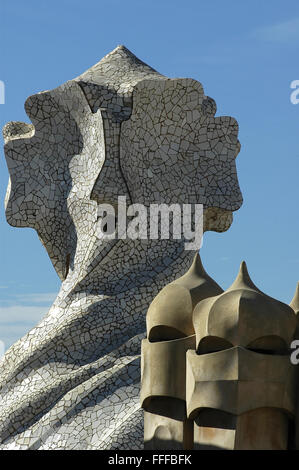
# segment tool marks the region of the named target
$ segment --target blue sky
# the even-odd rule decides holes
[[[11,120],[29,121],[22,107],[27,96],[40,91],[53,88],[85,71],[118,45],[123,44],[142,60],[169,77],[191,77],[202,83],[207,94],[216,100],[218,109],[217,115],[232,115],[239,121],[242,149],[237,162],[240,185],[244,198],[244,204],[234,217],[234,222],[228,233],[206,233],[201,254],[205,266],[210,275],[226,289],[237,275],[240,262],[245,259],[254,282],[266,293],[288,303],[292,298],[299,276],[299,254],[298,249],[299,105],[290,104],[291,82],[299,79],[298,55],[299,37],[299,0],[262,2],[255,0],[249,2],[214,0],[90,0],[86,2],[75,0],[1,0],[0,23],[1,55],[0,78],[5,84],[5,104],[0,104],[0,126]],[[61,284],[34,230],[13,228],[6,223],[3,206],[1,202],[0,217],[0,340],[8,347],[38,322],[54,299]],[[0,150],[0,200],[4,201],[8,177],[3,151]]]

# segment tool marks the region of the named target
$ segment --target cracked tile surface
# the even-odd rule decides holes
[[[4,126],[5,152],[10,178],[5,202],[7,221],[13,226],[35,228],[62,282],[61,289],[52,307],[39,324],[10,348],[0,362],[0,449],[143,449],[143,419],[139,403],[140,363],[140,343],[145,334],[145,314],[150,303],[162,287],[183,274],[190,266],[195,251],[184,250],[184,240],[107,240],[99,238],[97,230],[97,209],[100,202],[116,205],[118,196],[125,196],[128,203],[141,203],[148,207],[151,203],[204,204],[204,230],[226,231],[232,222],[232,213],[243,204],[236,173],[235,159],[240,149],[237,123],[232,117],[215,117],[216,103],[205,95],[200,83],[191,79],[169,79],[142,62],[123,46],[119,46],[88,71],[53,90],[39,93],[28,98],[24,106],[32,124],[13,122]]]

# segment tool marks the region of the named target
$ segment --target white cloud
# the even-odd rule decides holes
[[[7,350],[10,346],[36,326],[45,315],[49,309],[50,306],[27,306],[14,305],[7,307],[0,307],[0,339],[4,344],[5,350]]]
[[[5,350],[5,344],[4,342],[0,340],[0,360],[1,358],[4,354]]]
[[[263,27],[258,29],[254,31],[253,35],[257,38],[269,41],[285,43],[293,42],[297,42],[299,39],[299,18],[294,18],[294,19],[283,22],[276,24]]]
[[[16,323],[26,325],[30,325],[34,326],[45,314],[49,310],[49,306],[31,306],[11,305],[13,306],[0,307],[0,335],[1,337],[2,327],[6,325],[12,326]]]
[[[57,293],[33,293],[29,294],[17,294],[6,300],[4,306],[0,306],[0,346],[3,341],[6,350],[16,341],[27,333],[40,322],[41,319],[45,316],[57,295]]]
[[[19,301],[23,303],[34,303],[32,304],[41,303],[53,303],[57,295],[57,292],[53,293],[37,293],[23,294],[19,294],[15,295],[15,298]]]

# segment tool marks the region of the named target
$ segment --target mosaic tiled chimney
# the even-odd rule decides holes
[[[205,95],[202,85],[194,79],[169,79],[142,62],[123,46],[119,46],[86,72],[54,89],[35,94],[26,100],[25,110],[32,123],[11,122],[4,127],[5,152],[10,180],[5,202],[7,222],[16,227],[30,227],[36,230],[62,283],[60,291],[52,307],[39,324],[10,348],[0,362],[0,449],[143,449],[143,413],[139,405],[140,383],[140,343],[145,334],[145,315],[150,303],[163,287],[186,272],[197,250],[185,250],[185,239],[105,239],[98,234],[98,210],[100,204],[109,204],[118,209],[119,196],[126,198],[127,204],[141,204],[147,209],[153,204],[203,204],[203,230],[226,231],[232,223],[232,213],[242,205],[235,160],[240,149],[237,121],[228,115],[215,117],[216,107],[214,100]],[[190,334],[192,306],[205,296],[220,294],[220,289],[213,281],[203,277],[203,288],[196,289],[197,275],[192,273],[180,287],[189,303],[185,312],[187,323],[173,326],[170,318],[163,334],[177,336],[176,327],[182,337]],[[152,316],[152,335],[157,338],[161,334]],[[182,352],[189,348],[182,338]]]
[[[241,264],[240,271],[234,283],[224,292],[205,274],[197,254],[193,264],[187,274],[165,287],[152,302],[147,314],[147,338],[142,343],[142,377],[141,404],[144,409],[144,428],[145,449],[212,449],[283,450],[296,447],[295,438],[298,369],[290,362],[290,345],[296,334],[298,302],[298,292],[294,297],[291,307],[268,296],[259,290],[250,279],[245,262]]]

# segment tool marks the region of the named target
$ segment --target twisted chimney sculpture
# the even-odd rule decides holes
[[[120,195],[130,204],[141,204],[148,209],[153,204],[203,204],[203,230],[226,231],[232,223],[232,215],[242,204],[235,163],[240,148],[237,122],[230,116],[215,117],[216,107],[214,100],[206,96],[200,83],[192,79],[169,79],[142,62],[123,46],[119,46],[94,66],[78,77],[52,90],[42,92],[28,98],[24,107],[32,123],[11,122],[4,127],[5,153],[10,179],[5,203],[7,222],[16,227],[30,227],[36,230],[62,283],[60,291],[53,305],[40,323],[12,346],[1,360],[0,373],[0,449],[136,449],[143,447],[143,413],[139,405],[140,382],[140,344],[145,332],[145,315],[150,303],[162,287],[182,275],[189,267],[196,250],[185,250],[185,239],[105,239],[98,236],[98,208],[102,203],[117,207]],[[190,286],[190,300],[197,302],[197,290]],[[209,288],[210,295],[219,294],[219,289],[213,282]],[[181,285],[187,297],[189,288]]]

